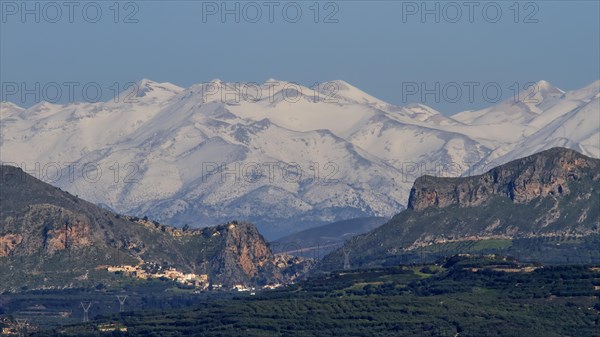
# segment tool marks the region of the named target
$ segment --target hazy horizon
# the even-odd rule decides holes
[[[220,2],[195,1],[122,3],[118,9],[108,3],[98,3],[94,6],[78,6],[69,14],[69,8],[59,4],[60,9],[40,5],[37,16],[26,12],[35,9],[33,2],[26,9],[16,2],[3,2],[0,70],[2,83],[24,83],[27,90],[39,83],[42,88],[50,83],[102,83],[102,100],[109,100],[115,90],[112,83],[124,84],[146,78],[159,82],[169,82],[184,87],[218,78],[230,82],[261,82],[270,77],[306,85],[341,79],[374,96],[395,105],[422,103],[449,115],[461,111],[478,109],[491,105],[477,89],[471,101],[463,83],[476,81],[479,89],[487,83],[497,83],[502,89],[502,98],[510,97],[514,86],[545,80],[566,91],[582,88],[600,78],[600,58],[598,2],[589,1],[569,2],[521,2],[517,9],[512,3],[479,2],[472,8],[465,3],[431,2],[423,8],[420,2],[357,1],[341,2],[319,2],[319,10],[310,2],[282,2],[271,11],[264,3],[231,2],[221,11]],[[424,99],[417,94],[403,97],[404,83],[424,84],[424,91],[457,83],[464,90],[458,100],[429,95]],[[37,100],[30,95],[25,101],[6,96],[7,87],[2,87],[3,97],[21,106],[31,106]],[[94,16],[97,9],[103,14]]]

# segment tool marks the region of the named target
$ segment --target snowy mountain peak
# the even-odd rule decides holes
[[[342,80],[334,80],[327,82],[330,83],[337,85],[339,90],[341,91],[356,92],[362,92],[361,90],[351,85],[347,82]]]
[[[137,84],[137,92],[135,96],[141,98],[141,97],[156,98],[169,98],[179,93],[185,89],[168,82],[160,83],[147,79],[141,79]]]
[[[23,111],[24,109],[15,104],[11,102],[4,101],[0,101],[0,117],[4,118],[5,117],[11,116],[15,114],[17,114]]]
[[[480,110],[463,112],[453,115],[452,118],[465,124],[478,125],[507,124],[523,125],[528,123],[543,113],[549,110],[564,99],[566,94],[564,91],[543,80],[522,84],[520,92],[497,105]]]
[[[555,88],[550,82],[543,80],[538,80],[540,81],[536,82],[536,86],[541,89],[544,88],[544,89],[551,88]]]
[[[565,93],[566,92],[559,88],[544,80],[539,80],[541,81],[536,82],[534,87],[539,92],[552,95],[552,94],[556,94],[561,95]]]
[[[149,79],[145,78],[144,78],[137,82],[138,86],[142,87],[156,85],[154,84],[158,84],[158,83]]]
[[[523,105],[529,108],[530,112],[539,113],[540,109],[535,108],[546,102],[563,96],[566,92],[544,80],[539,81],[534,83],[532,82],[522,85],[522,89],[519,93],[518,96],[509,98],[505,103],[513,105]]]
[[[333,95],[335,98],[354,103],[374,105],[378,107],[389,106],[389,104],[363,91],[343,80],[331,80],[323,83],[319,85],[318,91],[323,94],[328,95]]]
[[[515,98],[510,99],[512,105],[519,105],[526,108],[530,113],[539,114],[548,109],[564,96],[565,92],[546,81],[541,80],[532,85],[526,85],[524,89],[515,100]]]

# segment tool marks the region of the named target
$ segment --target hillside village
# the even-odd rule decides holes
[[[164,268],[161,266],[154,266],[151,269],[148,265],[144,264],[135,266],[131,265],[111,266],[107,266],[106,269],[109,272],[122,274],[128,277],[133,277],[139,279],[168,279],[187,286],[191,286],[200,291],[215,290],[226,290],[221,283],[210,283],[208,274],[184,273],[173,267]],[[255,291],[256,287],[251,287],[240,283],[233,286],[231,290],[244,291]],[[275,289],[284,285],[280,283],[271,283],[263,286],[263,289]]]
[[[202,290],[208,289],[209,285],[207,274],[184,273],[172,267],[170,267],[163,271],[160,266],[158,272],[154,273],[145,268],[144,265],[132,266],[134,265],[123,265],[121,266],[111,266],[107,267],[107,271],[115,273],[121,273],[129,277],[134,277],[140,279],[162,278],[166,278],[186,285],[193,286]]]

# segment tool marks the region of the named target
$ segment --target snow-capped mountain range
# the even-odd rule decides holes
[[[423,104],[396,106],[380,100],[343,81],[333,81],[315,88],[287,85],[285,81],[269,80],[260,85],[227,83],[217,80],[183,89],[172,84],[142,80],[133,99],[93,103],[52,104],[44,102],[26,109],[4,101],[0,108],[0,158],[3,163],[17,164],[38,177],[85,199],[126,214],[143,215],[171,224],[212,225],[233,219],[254,221],[269,239],[324,223],[362,216],[391,216],[405,207],[414,178],[424,174],[455,176],[476,173],[491,167],[556,146],[569,147],[591,157],[600,158],[600,80],[578,90],[565,92],[542,80],[518,96],[524,100],[511,99],[479,111],[467,111],[448,117]]]

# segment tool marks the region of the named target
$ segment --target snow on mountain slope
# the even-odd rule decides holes
[[[24,109],[20,107],[13,103],[9,102],[0,101],[0,135],[4,135],[7,132],[8,128],[13,128],[15,123],[19,119],[15,117],[21,113]],[[4,141],[4,137],[0,137],[0,145],[1,147]]]
[[[341,211],[350,216],[369,213],[392,213],[402,208],[400,200],[407,197],[395,186],[394,179],[397,175],[395,169],[327,131],[296,132],[284,129],[268,121],[264,120],[247,125],[232,125],[229,131],[239,137],[242,142],[234,145],[223,140],[205,145],[210,154],[192,152],[186,155],[185,161],[194,155],[196,165],[203,163],[226,165],[223,169],[211,174],[208,170],[198,170],[190,183],[185,184],[176,196],[160,205],[171,212],[170,216],[181,222],[197,221],[199,212],[204,219],[235,217],[258,220],[263,230],[270,235],[281,234],[289,231],[290,222],[281,219],[295,219],[295,222],[325,222],[338,217]],[[142,213],[153,211],[152,204],[139,208]],[[229,154],[219,159],[214,153]],[[194,205],[203,205],[203,210],[199,210]],[[301,225],[293,225],[299,230]]]
[[[391,105],[375,97],[370,95],[346,82],[342,80],[333,80],[335,81],[330,81],[323,84],[319,85],[318,90],[323,98],[323,99],[340,100],[353,103],[370,105],[384,110],[390,108]]]
[[[404,207],[414,179],[423,174],[459,176],[492,162],[499,164],[553,146],[566,146],[596,157],[600,156],[597,139],[599,129],[598,82],[582,89],[566,93],[541,80],[535,93],[536,103],[507,101],[477,112],[470,111],[447,117],[424,105],[395,106],[382,101],[343,81],[334,81],[311,88],[272,79],[260,84],[228,83],[217,80],[183,89],[171,84],[142,80],[134,87],[137,91],[123,93],[130,99],[97,103],[76,103],[65,105],[42,103],[24,110],[11,103],[1,105],[1,162],[25,163],[30,172],[37,162],[44,168],[50,163],[59,163],[64,170],[71,161],[76,174],[63,173],[59,179],[52,179],[41,172],[40,177],[74,194],[124,213],[143,215],[173,224],[210,225],[235,218],[255,221],[267,237],[272,238],[324,223],[361,216],[392,216]]]
[[[1,118],[6,118],[11,117],[23,111],[24,109],[20,107],[13,103],[9,102],[0,101],[0,114]]]
[[[468,125],[499,124],[524,124],[528,122],[544,111],[550,108],[562,98],[565,92],[545,81],[541,81],[532,84],[520,92],[517,97],[512,97],[504,101],[499,104],[482,110],[462,112],[451,116],[456,120]]]
[[[109,147],[119,139],[133,132],[160,110],[165,102],[176,94],[174,85],[164,85],[146,80],[140,82],[139,88],[154,93],[150,95],[141,95],[130,103],[111,100],[107,102],[91,103],[76,103],[64,105],[44,102],[37,104],[31,108],[22,110],[19,114],[12,114],[12,121],[9,127],[3,129],[2,139],[3,161],[13,161],[30,163],[67,162],[76,161],[88,152]]]
[[[597,81],[581,89],[568,92],[564,94],[563,99],[547,109],[529,122],[529,125],[537,128],[541,128],[558,118],[566,114],[567,112],[575,110],[583,105],[584,105],[596,98],[600,95],[600,81]]]
[[[512,145],[508,151],[502,148],[497,149],[484,158],[479,166],[483,166],[487,167],[494,166],[499,163],[504,163],[535,153],[555,147],[562,147],[574,149],[581,153],[596,158],[600,158],[600,99],[597,94],[594,99],[580,107],[577,107],[568,113],[557,118],[540,129],[535,133],[514,145]],[[485,168],[477,171],[485,171]]]
[[[462,134],[443,131],[433,128],[425,127],[418,125],[399,122],[385,115],[380,115],[370,119],[359,131],[354,133],[348,138],[352,143],[385,160],[391,165],[400,169],[406,175],[409,169],[413,174],[421,175],[423,170],[428,170],[431,174],[437,170],[439,174],[446,175],[450,174],[442,166],[456,165],[460,169],[453,169],[456,175],[460,175],[460,171],[466,170],[469,164],[479,161],[489,150],[474,140]],[[415,166],[419,166],[417,172]]]
[[[529,142],[527,139],[554,121],[589,103],[599,92],[600,81],[595,82],[581,89],[567,92],[561,90],[552,86],[546,81],[540,81],[534,86],[524,91],[519,95],[522,101],[516,103],[513,98],[494,106],[478,111],[468,111],[457,114],[451,117],[464,123],[463,125],[455,125],[439,126],[446,131],[451,131],[464,134],[490,148],[495,149],[485,160],[490,161],[505,155]],[[593,152],[588,151],[583,154],[595,156]],[[575,143],[572,148],[579,149]]]
[[[437,127],[445,131],[459,133],[467,136],[485,146],[492,149],[505,146],[509,147],[534,133],[541,127],[566,111],[565,107],[567,106],[565,92],[544,81],[540,81],[522,90],[517,97],[512,97],[500,103],[481,110],[460,112],[450,117],[455,123],[448,122],[438,123]],[[552,114],[554,118],[548,115],[548,110],[554,110],[558,114]],[[533,125],[532,121],[538,119],[540,122]],[[575,102],[575,107],[582,102]],[[545,123],[541,122],[544,119],[549,119]]]
[[[310,88],[293,83],[269,78],[265,83],[244,87],[245,84],[230,84],[217,80],[190,88],[190,93],[198,104],[219,102],[224,104],[232,115],[242,119],[255,121],[267,119],[278,125],[292,130],[305,131],[324,129],[330,130],[340,137],[344,137],[360,128],[364,122],[372,116],[398,108],[393,106],[365,93],[345,82],[340,80],[332,81]]]
[[[424,125],[434,125],[438,126],[445,125],[459,125],[463,124],[458,121],[443,115],[439,112],[429,107],[422,104],[410,104],[396,109],[397,112],[402,116],[401,120],[407,121],[411,123],[418,121],[425,123]],[[408,117],[408,120],[404,119]]]
[[[73,181],[66,175],[55,184],[76,194],[85,195],[95,201],[123,211],[182,222],[211,224],[226,217],[259,219],[264,232],[273,234],[276,230],[275,226],[283,219],[295,218],[299,221],[320,223],[336,220],[342,213],[352,217],[364,214],[393,214],[403,207],[400,201],[406,199],[405,191],[409,186],[399,189],[394,182],[397,170],[380,159],[346,141],[328,130],[294,131],[280,126],[267,119],[240,118],[230,111],[236,106],[217,101],[203,102],[195,87],[176,96],[161,110],[148,116],[141,127],[115,139],[108,149],[102,147],[85,153],[76,161],[78,168],[91,161],[110,173],[102,175],[91,190],[89,179],[77,175]],[[113,178],[114,162],[121,165],[121,175],[134,172],[135,182],[129,182]],[[221,172],[207,174],[221,165],[225,165]],[[251,178],[255,173],[263,178]],[[262,172],[254,173],[256,166]]]
[[[165,173],[159,180],[168,180],[175,190],[162,189],[162,193],[177,191],[176,195],[166,194],[159,198],[147,193],[154,187],[155,175],[147,179],[147,174],[130,190],[125,192],[120,201],[125,205],[145,204],[138,208],[140,214],[158,216],[151,201],[155,199],[172,199],[161,204],[171,212],[170,217],[186,222],[197,222],[198,212],[207,220],[220,216],[262,219],[261,224],[267,233],[273,233],[278,223],[267,219],[295,218],[305,221],[328,221],[332,215],[326,215],[327,209],[356,208],[356,214],[373,213],[390,213],[402,207],[398,200],[405,198],[394,187],[395,170],[327,131],[298,132],[287,130],[264,120],[247,125],[232,124],[218,131],[224,134],[228,132],[230,137],[209,138],[197,147],[179,155],[171,157],[169,153],[161,153],[162,143],[150,148],[144,155],[144,162],[139,162],[140,167],[166,167],[170,162],[175,168],[161,170]],[[237,137],[238,142],[230,142],[224,139]],[[226,165],[212,174],[217,165]],[[316,216],[311,213],[315,208],[320,212]],[[175,172],[174,177],[167,177],[170,172]],[[204,209],[199,211],[196,205],[202,205]],[[343,181],[336,180],[338,176],[343,177]],[[376,177],[370,175],[377,171]]]

